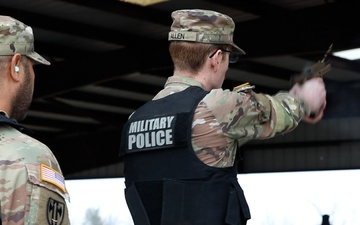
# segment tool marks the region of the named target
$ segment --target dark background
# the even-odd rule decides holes
[[[289,81],[292,75],[300,72],[305,67],[321,59],[332,42],[334,51],[360,47],[360,31],[358,24],[360,5],[355,1],[283,0],[239,1],[173,0],[145,7],[119,1],[107,0],[72,1],[68,0],[0,0],[0,13],[14,17],[33,27],[35,38],[35,50],[51,62],[51,66],[35,65],[36,77],[34,99],[27,117],[22,123],[34,131],[34,136],[50,147],[60,162],[66,179],[81,178],[122,177],[122,163],[118,153],[122,126],[132,111],[153,97],[163,86],[168,76],[172,75],[173,69],[169,55],[167,37],[172,20],[170,15],[172,11],[185,8],[199,8],[215,10],[231,16],[236,24],[234,42],[248,53],[236,64],[231,64],[224,87],[230,89],[244,82],[249,82],[256,86],[255,91],[272,94],[290,88]],[[323,121],[315,125],[301,124],[294,133],[266,141],[252,142],[242,147],[243,160],[239,166],[239,173],[347,169],[360,168],[359,121],[360,112],[359,99],[360,63],[339,58],[331,54],[328,59],[332,62],[332,69],[325,77],[328,93],[327,98],[328,104]]]

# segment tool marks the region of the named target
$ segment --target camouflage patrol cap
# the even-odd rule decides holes
[[[42,64],[49,65],[51,63],[34,51],[34,37],[32,28],[17,20],[11,17],[7,16],[0,16],[0,56],[8,56],[13,55],[17,53],[24,55]]]
[[[246,53],[233,42],[233,34],[235,27],[234,21],[228,16],[215,11],[198,9],[185,9],[183,10],[179,10],[172,12],[171,16],[173,21],[169,34],[168,39],[170,41],[185,41],[205,43],[216,44],[228,44],[234,47],[233,50],[241,54],[245,54]]]

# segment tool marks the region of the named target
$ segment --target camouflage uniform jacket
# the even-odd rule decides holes
[[[66,225],[70,224],[68,215],[68,211],[65,199],[69,200],[68,192],[65,187],[65,182],[58,162],[49,148],[45,145],[33,138],[19,131],[20,124],[0,114],[0,196],[2,225]]]
[[[289,132],[297,126],[304,114],[304,110],[303,103],[286,92],[280,92],[273,96],[257,93],[252,90],[241,92],[219,89],[213,89],[199,103],[193,118],[192,141],[194,150],[199,159],[208,165],[216,167],[229,167],[233,166],[237,149],[240,146],[251,140],[258,139],[265,139]],[[153,99],[161,98],[176,92],[180,92],[190,86],[199,86],[204,88],[202,84],[194,79],[189,77],[175,75],[168,78],[164,89],[159,92]]]

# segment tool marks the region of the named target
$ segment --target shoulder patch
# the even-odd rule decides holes
[[[64,178],[59,172],[52,168],[44,164],[41,164],[40,167],[40,176],[41,180],[52,184],[56,186],[62,190],[64,193],[65,191],[65,182]]]
[[[46,217],[49,225],[53,225],[62,224],[66,213],[66,207],[64,203],[56,200],[50,197],[48,200],[46,212]]]
[[[245,92],[249,90],[254,89],[255,87],[254,85],[250,85],[250,84],[251,83],[247,82],[246,83],[239,85],[233,88],[233,91],[240,93],[238,92]]]

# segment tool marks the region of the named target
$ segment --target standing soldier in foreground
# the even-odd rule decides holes
[[[57,160],[51,151],[47,146],[26,134],[27,130],[17,122],[25,118],[33,96],[35,74],[33,68],[34,63],[50,65],[48,61],[34,51],[34,38],[32,28],[15,19],[8,16],[0,16],[0,204],[2,225],[70,225],[68,211],[65,199],[68,199],[68,193],[65,186],[64,178]]]
[[[121,154],[124,158],[125,196],[135,224],[136,225],[245,225],[250,217],[250,212],[243,192],[237,180],[237,149],[247,142],[256,139],[265,139],[289,132],[296,128],[301,119],[310,123],[315,123],[321,120],[326,103],[326,92],[324,83],[321,77],[310,79],[301,85],[295,84],[289,92],[284,91],[272,96],[253,92],[250,86],[243,86],[233,91],[221,89],[229,63],[237,62],[239,56],[246,53],[233,42],[233,33],[235,26],[233,20],[226,15],[211,10],[194,10],[179,10],[172,13],[173,22],[169,36],[170,45],[169,49],[174,65],[174,75],[168,78],[164,88],[149,102],[134,112],[123,128],[121,144]],[[309,115],[316,114],[315,118]]]

